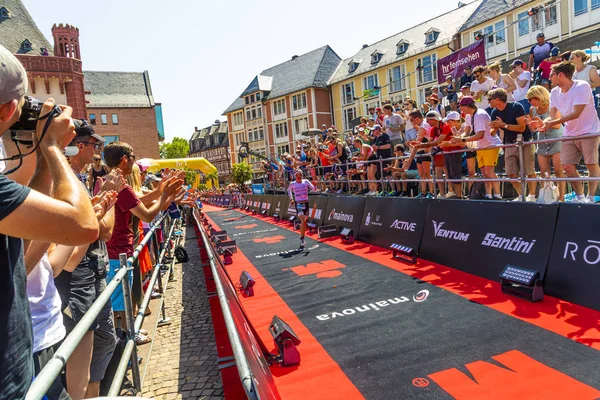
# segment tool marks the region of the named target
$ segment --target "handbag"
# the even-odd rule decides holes
[[[559,192],[558,187],[553,183],[555,182],[546,181],[540,190],[539,195],[537,201],[538,204],[551,204],[557,202],[559,198]],[[546,178],[548,178],[550,174],[546,173]]]

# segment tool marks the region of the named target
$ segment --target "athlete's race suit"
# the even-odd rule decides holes
[[[308,194],[309,190],[315,190],[314,186],[308,180],[304,179],[299,183],[296,181],[291,182],[288,189],[288,193],[291,200],[295,201],[295,205],[297,212],[297,216],[308,215],[309,203],[308,198]]]

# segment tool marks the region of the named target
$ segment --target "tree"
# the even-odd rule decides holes
[[[215,173],[210,173],[205,175],[205,180],[207,184],[209,180],[210,182],[211,180],[211,186],[214,187],[216,186],[216,183],[218,183],[218,172],[213,172]]]
[[[170,143],[162,143],[160,146],[160,157],[163,159],[169,159],[186,158],[189,153],[189,144],[187,140],[178,137],[174,137]]]
[[[237,184],[243,185],[252,178],[252,171],[250,165],[245,163],[236,163],[238,164],[233,164],[232,169],[232,181]]]
[[[195,181],[197,173],[195,170],[185,168],[184,170],[186,174],[185,179],[185,184],[188,185],[193,185]]]

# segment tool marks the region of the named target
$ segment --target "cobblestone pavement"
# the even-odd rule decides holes
[[[169,283],[166,295],[167,314],[172,320],[171,325],[159,327],[153,341],[153,348],[143,386],[142,397],[168,400],[173,399],[196,399],[211,400],[224,398],[221,379],[218,368],[216,346],[209,303],[207,298],[205,282],[193,229],[187,228],[185,246],[190,262],[183,264],[176,264],[175,275],[177,281]]]

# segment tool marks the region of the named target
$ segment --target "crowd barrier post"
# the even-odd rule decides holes
[[[524,149],[523,147],[524,143],[522,134],[517,134],[517,143],[519,158],[520,177],[521,191],[522,192],[521,199],[522,202],[526,202],[526,194],[527,184],[526,179],[527,177],[525,173],[524,153]]]
[[[134,386],[138,392],[141,391],[141,379],[139,367],[137,360],[137,347],[135,344],[135,338],[136,334],[134,324],[132,299],[128,272],[123,276],[122,287],[124,302],[126,324],[128,340],[134,342],[130,358],[131,367]],[[126,253],[119,254],[120,268],[124,268],[128,270],[133,270],[133,267],[128,267],[127,262],[127,257]]]
[[[378,161],[379,165],[380,175],[381,185],[381,189],[383,193],[385,190],[385,173],[383,169],[383,161],[381,157],[380,157]],[[368,167],[368,162],[367,165]]]
[[[432,196],[437,199],[437,190],[438,192],[437,184],[437,180],[435,164],[434,160],[435,156],[429,156],[431,160],[430,166],[432,181],[433,191]]]
[[[157,274],[157,278],[159,289],[160,295],[164,297],[164,289],[162,281],[162,275],[161,271],[162,267],[162,262],[161,262],[164,257],[166,250],[168,246],[168,239],[164,244],[162,251],[160,251],[157,238],[155,236],[153,242],[157,259],[156,260],[156,266],[155,268],[159,271],[154,271],[153,274]],[[170,318],[166,317],[166,312],[165,301],[163,301],[161,307],[161,319],[158,321],[157,326],[162,326],[171,324]],[[172,232],[170,229],[168,238],[170,239]],[[152,285],[149,290],[151,292],[154,286]]]

